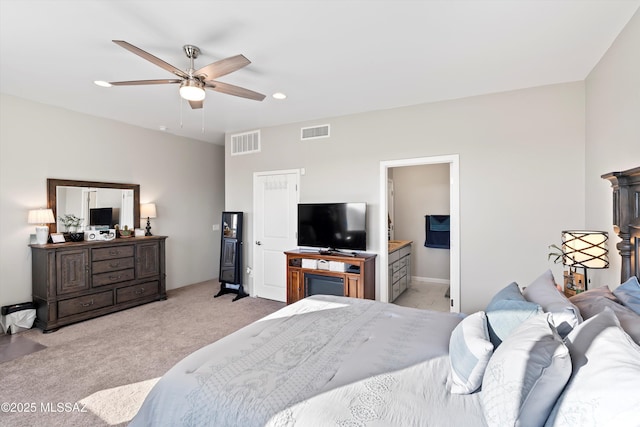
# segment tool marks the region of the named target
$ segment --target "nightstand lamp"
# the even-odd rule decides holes
[[[150,231],[151,228],[150,223],[150,218],[156,218],[157,214],[156,213],[156,205],[153,203],[148,203],[146,204],[141,204],[140,209],[140,214],[141,218],[146,218],[147,222],[145,236],[150,236],[152,235]]]
[[[49,235],[49,228],[47,224],[54,223],[55,220],[52,209],[38,209],[34,210],[30,210],[28,214],[28,224],[38,224],[36,227],[36,238],[37,244],[43,245],[47,243]]]
[[[601,231],[575,230],[562,231],[562,241],[563,265],[568,266],[570,270],[573,268],[580,267],[584,269],[584,289],[587,290],[588,284],[587,269],[603,269],[609,267],[607,242],[609,233]]]

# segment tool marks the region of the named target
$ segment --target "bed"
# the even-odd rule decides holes
[[[632,263],[628,274],[617,288],[599,287],[567,299],[559,290],[550,270],[525,286],[512,282],[495,294],[485,310],[467,315],[414,309],[368,300],[322,295],[305,298],[187,356],[164,375],[149,394],[130,426],[439,426],[541,426],[550,427],[640,426],[640,289],[638,263]],[[637,249],[637,236],[629,236]],[[631,223],[638,224],[637,214]]]

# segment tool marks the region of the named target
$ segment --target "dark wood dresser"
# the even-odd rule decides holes
[[[31,245],[32,255],[32,290],[33,300],[37,305],[35,326],[41,328],[45,332],[51,332],[63,326],[153,301],[166,299],[165,244],[166,236],[150,236],[148,237],[120,238],[109,241],[75,242],[57,244]]]

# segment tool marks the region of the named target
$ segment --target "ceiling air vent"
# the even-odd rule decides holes
[[[301,140],[306,140],[322,138],[328,138],[330,135],[330,125],[326,124],[328,125],[324,125],[312,127],[301,128]]]
[[[231,155],[237,155],[253,153],[260,152],[260,131],[254,131],[231,135]]]

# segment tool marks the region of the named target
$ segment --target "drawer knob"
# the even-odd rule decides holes
[[[109,264],[111,268],[114,268],[119,266],[120,265],[119,262],[115,262],[117,263],[111,263]]]
[[[145,289],[144,288],[140,288],[140,289],[135,291],[135,294],[139,295],[140,294],[144,293]]]
[[[80,305],[83,307],[88,307],[94,304],[94,300],[92,298],[91,301],[88,303],[84,303]]]
[[[117,255],[119,252],[116,250],[112,250],[108,253],[111,255]]]
[[[109,276],[109,279],[112,280],[117,280],[121,278],[121,275],[117,275],[119,276]]]

